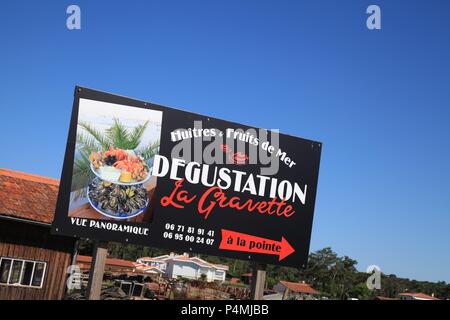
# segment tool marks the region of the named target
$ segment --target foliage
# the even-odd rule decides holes
[[[443,282],[432,282],[412,280],[397,277],[393,275],[382,274],[380,290],[370,291],[365,284],[369,274],[356,271],[357,261],[346,256],[340,257],[329,247],[310,253],[308,267],[303,270],[293,268],[270,265],[266,267],[266,287],[271,288],[281,280],[296,282],[304,281],[320,292],[322,297],[327,297],[331,299],[340,299],[357,298],[361,300],[373,299],[377,296],[396,298],[398,294],[406,291],[413,292],[421,292],[429,295],[433,294],[437,297],[443,299],[450,299],[450,284]],[[126,245],[110,242],[108,248],[109,256],[112,257],[134,261],[141,257],[148,256],[157,256],[170,253],[170,250],[158,249],[130,244]],[[228,278],[235,277],[240,278],[242,274],[251,272],[250,262],[226,258],[207,256],[200,257],[212,263],[229,265]],[[92,246],[88,240],[82,240],[78,248],[81,255],[92,255]]]
[[[374,298],[374,292],[368,289],[366,283],[362,282],[357,284],[350,288],[348,292],[348,296],[351,298],[356,298],[360,300],[369,300]]]

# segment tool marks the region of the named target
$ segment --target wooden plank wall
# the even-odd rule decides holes
[[[0,257],[26,259],[37,261],[42,261],[47,263],[43,286],[41,289],[0,285],[0,299],[5,300],[47,300],[62,299],[64,295],[67,275],[66,271],[71,262],[75,239],[50,235],[50,227],[32,225],[26,223],[0,220]]]

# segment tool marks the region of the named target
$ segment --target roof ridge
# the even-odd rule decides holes
[[[429,294],[428,294],[421,292],[403,292],[398,294],[399,295],[416,296],[426,296],[430,297],[435,298],[435,297]]]
[[[129,260],[112,257],[107,257],[106,260],[107,263],[109,261],[110,263],[115,262],[124,262],[128,264],[128,265],[132,265],[135,266],[134,263],[136,262]],[[78,255],[77,257],[77,261],[79,258],[80,260],[85,259],[89,262],[92,262],[92,256],[84,255]]]
[[[280,282],[289,283],[295,284],[306,285],[310,286],[311,285],[305,282],[293,282],[284,280],[280,280]]]
[[[59,186],[59,179],[52,178],[46,177],[40,175],[28,173],[21,171],[8,169],[4,168],[0,168],[0,176],[6,176],[19,179],[31,181],[41,183],[55,185],[55,186]]]

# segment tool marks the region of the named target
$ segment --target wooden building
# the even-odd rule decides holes
[[[279,292],[282,296],[282,300],[299,300],[310,299],[321,294],[313,288],[308,284],[304,282],[295,282],[281,281],[273,287],[274,291]]]
[[[74,249],[75,239],[50,235],[50,226],[53,220],[59,182],[57,180],[10,170],[0,169],[0,299],[16,300],[39,299],[62,299],[64,295],[66,286],[67,270],[72,261],[72,253]]]

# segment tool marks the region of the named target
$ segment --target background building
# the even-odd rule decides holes
[[[211,282],[218,281],[223,282],[226,278],[226,273],[229,267],[224,265],[213,264],[197,257],[191,257],[186,253],[179,255],[172,253],[169,255],[165,255],[157,257],[144,257],[137,260],[138,263],[141,263],[150,267],[156,268],[164,272],[167,277],[174,279],[180,277],[191,279],[200,279],[204,277],[206,281]]]
[[[401,293],[399,294],[400,300],[439,300],[439,299],[433,296],[428,295],[423,293],[412,293],[404,292],[406,293]]]
[[[273,287],[274,291],[278,292],[278,293],[282,294],[282,300],[292,300],[305,299],[310,299],[320,294],[320,293],[309,285],[303,282],[300,283],[284,281],[280,281],[278,284]]]
[[[50,225],[53,219],[58,188],[58,180],[52,179],[10,170],[0,169],[0,299],[22,300],[27,299],[60,299],[64,296],[67,275],[66,271],[71,262],[75,239],[50,235]]]

